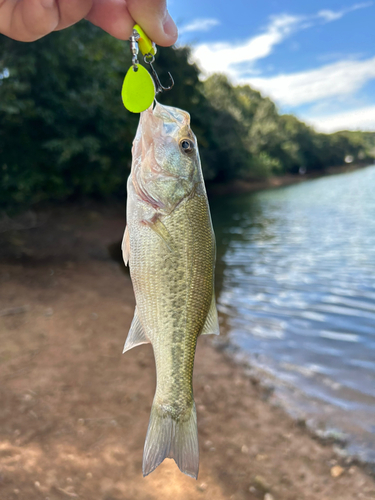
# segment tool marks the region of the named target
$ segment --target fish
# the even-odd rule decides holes
[[[197,479],[199,466],[199,455],[196,411],[192,385],[193,369],[197,340],[200,335],[219,334],[219,327],[214,288],[214,274],[216,254],[215,239],[196,138],[190,127],[190,115],[185,110],[156,103],[142,113],[132,148],[132,164],[127,186],[127,222],[122,244],[124,262],[129,266],[136,302],[134,317],[124,347],[125,352],[138,345],[151,342],[155,359],[157,381],[144,448],[142,469],[144,477],[153,471],[167,458],[173,458],[182,473]]]

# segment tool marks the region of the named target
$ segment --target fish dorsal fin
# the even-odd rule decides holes
[[[130,255],[130,243],[128,226],[126,226],[122,243],[121,248],[122,248],[123,258],[125,265],[127,266],[129,261]]]
[[[144,332],[144,330],[139,318],[136,306],[133,319],[126,341],[124,346],[123,353],[139,345],[143,344],[150,343],[150,341]]]
[[[206,335],[211,334],[220,335],[218,317],[215,297],[215,292],[213,292],[212,297],[212,299],[209,311],[204,325],[202,330],[201,335]]]

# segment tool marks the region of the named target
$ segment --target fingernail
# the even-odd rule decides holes
[[[166,35],[172,38],[177,39],[178,34],[178,30],[176,25],[173,20],[168,11],[167,10],[164,20],[163,25],[163,29]]]

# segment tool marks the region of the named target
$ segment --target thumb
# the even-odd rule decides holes
[[[178,35],[177,27],[167,10],[165,0],[127,0],[127,7],[130,14],[136,23],[140,25],[147,34],[157,45],[164,46],[168,46],[172,45],[176,42]]]

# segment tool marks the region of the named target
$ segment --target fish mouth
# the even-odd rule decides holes
[[[184,131],[190,128],[190,114],[178,108],[173,107],[160,104],[155,99],[155,106],[152,105],[146,110],[141,113],[140,124],[142,131],[142,135],[148,137],[166,137],[168,136],[177,139]]]
[[[190,115],[185,111],[175,107],[167,106],[161,104],[155,101],[155,106],[153,110],[153,115],[154,117],[162,119],[164,123],[174,123],[177,127],[181,128],[190,125]]]

